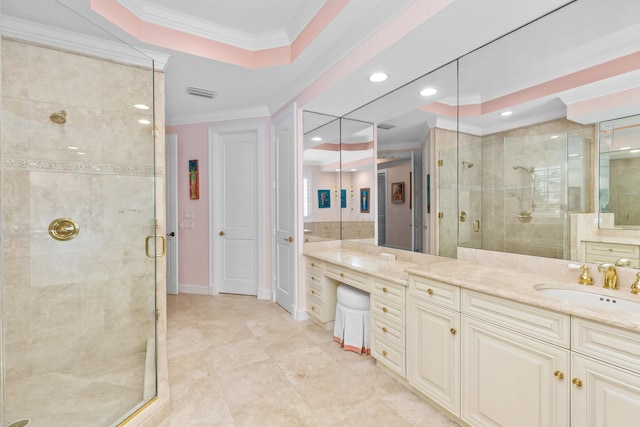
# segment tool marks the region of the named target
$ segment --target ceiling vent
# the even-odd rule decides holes
[[[387,130],[392,129],[396,127],[396,125],[389,124],[383,123],[381,123],[377,125],[377,128],[380,129]]]
[[[218,94],[214,91],[193,87],[187,87],[187,91],[189,94],[208,98],[213,99]]]

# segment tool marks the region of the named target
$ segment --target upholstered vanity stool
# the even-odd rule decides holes
[[[370,354],[369,323],[370,304],[368,293],[344,284],[340,284],[337,289],[337,299],[334,332],[334,340],[339,343],[346,350],[354,351],[359,354]]]

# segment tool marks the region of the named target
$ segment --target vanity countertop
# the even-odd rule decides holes
[[[544,272],[536,274],[503,267],[488,266],[474,262],[458,260],[429,255],[422,255],[420,262],[381,259],[378,254],[342,248],[333,248],[329,250],[305,250],[305,255],[324,261],[341,265],[357,271],[407,286],[410,274],[440,281],[503,298],[544,308],[640,332],[640,312],[635,313],[611,310],[575,303],[569,303],[557,298],[545,295],[535,290],[534,286],[538,284],[553,284],[562,289],[573,289],[607,295],[616,298],[640,303],[640,296],[631,294],[626,283],[620,283],[620,290],[603,289],[601,285],[586,286],[577,284],[579,272],[575,273],[576,283],[570,283],[565,280],[559,280]]]

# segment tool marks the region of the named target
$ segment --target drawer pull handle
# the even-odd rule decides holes
[[[315,294],[315,291],[313,290],[311,290],[311,294]]]
[[[312,311],[315,311],[317,309],[313,306],[311,307]]]
[[[388,352],[383,350],[382,353],[382,354],[385,358],[386,356],[387,358]]]
[[[388,313],[386,312],[388,311],[386,307],[383,307],[382,310],[384,313]]]
[[[451,328],[450,331],[452,335],[455,335],[457,332],[458,331],[454,328]]]
[[[388,332],[387,331],[387,328],[385,327],[383,327],[381,328],[384,333]]]
[[[312,262],[311,265],[313,267],[317,266],[315,264],[315,263]]]
[[[388,291],[389,290],[385,287],[383,287],[382,290],[383,293],[387,293]]]
[[[572,384],[578,388],[581,388],[582,386],[582,380],[578,378],[573,378],[572,380]]]
[[[611,252],[614,250],[612,248],[608,248],[608,251]]]
[[[562,380],[564,377],[564,373],[562,371],[556,370],[554,373],[555,378],[558,380]]]
[[[343,277],[344,277],[344,273],[340,273],[340,276]]]
[[[434,294],[433,293],[433,290],[430,288],[428,288],[426,292],[430,295]]]
[[[316,279],[316,278],[312,276],[311,279],[313,281],[317,280]]]

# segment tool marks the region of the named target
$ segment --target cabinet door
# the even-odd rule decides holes
[[[409,381],[414,387],[458,416],[460,412],[460,341],[458,332],[460,320],[460,313],[412,298],[410,298],[409,305],[410,316],[408,326],[409,340],[408,357]]]
[[[569,351],[501,328],[463,315],[461,331],[461,359],[462,391],[461,418],[474,426],[499,426],[538,427],[569,426]]]
[[[638,426],[640,422],[640,375],[573,353],[572,358],[572,383],[571,400],[572,420],[573,426],[590,427],[627,427]]]

